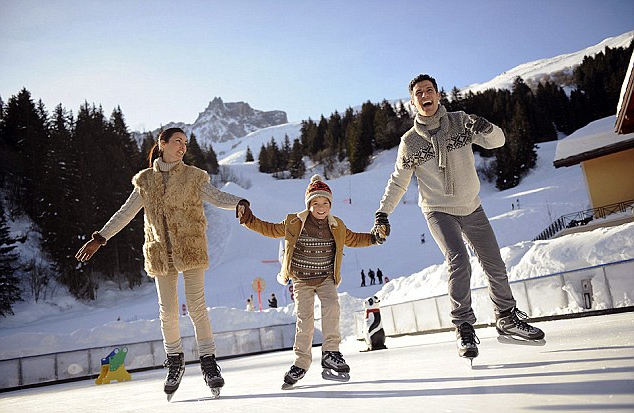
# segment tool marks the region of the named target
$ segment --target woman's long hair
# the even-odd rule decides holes
[[[153,146],[149,152],[148,157],[149,164],[148,167],[152,169],[154,159],[162,156],[162,150],[160,149],[159,142],[161,141],[168,142],[175,133],[179,133],[186,134],[181,128],[172,127],[174,128],[169,128],[161,131],[156,142]],[[155,157],[154,152],[157,148],[157,154]]]

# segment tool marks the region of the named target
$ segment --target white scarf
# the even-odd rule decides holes
[[[454,196],[454,184],[453,177],[451,173],[451,169],[448,164],[448,158],[447,141],[449,129],[449,123],[447,117],[447,112],[444,106],[441,104],[435,114],[429,117],[422,116],[420,113],[416,114],[414,128],[417,134],[427,141],[431,143],[434,151],[438,160],[438,167],[440,172],[443,173],[445,182],[445,195],[450,196]]]

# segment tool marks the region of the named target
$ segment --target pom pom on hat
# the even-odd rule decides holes
[[[324,180],[320,175],[316,174],[311,177],[311,182],[308,186],[306,190],[305,197],[305,201],[307,209],[309,209],[311,200],[317,197],[326,197],[332,205],[332,192],[328,185],[322,181]]]

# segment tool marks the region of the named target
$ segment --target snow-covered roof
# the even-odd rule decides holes
[[[634,89],[634,53],[633,51],[629,64],[624,81],[622,85],[617,111],[615,129],[617,133],[626,133],[632,130],[634,123],[634,119],[632,119],[632,113],[634,110],[634,95],[633,97]]]
[[[614,129],[616,115],[595,121],[580,129],[558,142],[553,163],[555,167],[559,167],[576,165],[583,161],[617,152],[634,147],[634,133],[622,135],[617,134]]]

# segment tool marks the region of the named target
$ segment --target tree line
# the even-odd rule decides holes
[[[536,144],[557,139],[561,135],[567,135],[595,120],[614,114],[633,47],[631,43],[628,48],[608,48],[592,57],[585,57],[571,74],[566,72],[551,74],[530,86],[520,77],[516,78],[511,89],[495,90],[491,89],[476,93],[470,92],[463,96],[455,85],[448,94],[441,88],[441,102],[450,111],[463,111],[485,117],[502,128],[506,136],[506,143],[502,148],[486,150],[473,146],[481,155],[493,159],[482,173],[489,179],[494,180],[498,189],[503,190],[517,186],[522,178],[536,163]],[[385,100],[377,104],[366,101],[357,112],[349,107],[342,116],[337,110],[327,118],[322,115],[318,122],[311,119],[303,121],[299,141],[294,143],[293,150],[300,150],[315,163],[322,165],[327,177],[339,163],[346,160],[348,173],[364,172],[376,151],[389,149],[398,145],[401,137],[413,124],[413,116],[402,101],[393,105]],[[288,143],[280,149],[273,138],[262,150],[260,162],[260,171],[299,178],[304,175],[282,173],[290,171]],[[570,90],[568,94],[562,87],[562,83]]]
[[[120,288],[133,288],[143,281],[143,219],[139,215],[115,237],[88,264],[76,262],[74,255],[81,245],[88,240],[92,232],[101,228],[108,219],[126,200],[132,189],[131,179],[139,170],[148,167],[147,156],[156,139],[152,133],[147,133],[140,147],[129,132],[122,111],[118,106],[107,118],[101,107],[84,103],[75,116],[60,104],[49,114],[41,100],[35,103],[29,91],[24,89],[4,103],[0,98],[0,187],[4,196],[0,203],[0,315],[11,314],[13,304],[21,299],[25,288],[33,299],[45,298],[47,287],[53,279],[67,288],[72,295],[81,299],[95,299],[101,282],[108,280],[117,283]],[[213,173],[218,173],[218,162],[213,150],[199,147],[195,135],[190,135],[185,161]],[[19,263],[15,247],[24,243],[29,236],[34,236],[42,247],[26,265]],[[15,218],[28,216],[31,227],[21,231],[26,235],[17,240],[11,237],[6,217]]]

